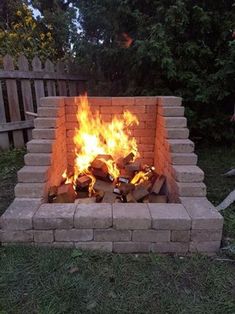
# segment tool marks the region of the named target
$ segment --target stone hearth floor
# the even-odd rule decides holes
[[[146,253],[151,252],[184,254],[191,252],[214,253],[219,249],[222,234],[223,218],[205,197],[181,197],[182,204],[124,204],[120,203],[114,204],[43,204],[37,199],[15,199],[0,219],[0,239],[3,245],[21,244],[26,245],[62,247],[75,247],[83,249],[98,250],[121,253]]]

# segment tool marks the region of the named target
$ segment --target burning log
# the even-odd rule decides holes
[[[126,165],[125,168],[127,171],[134,173],[134,172],[142,170],[141,169],[141,165],[140,161],[134,161],[136,162],[132,162]]]
[[[140,201],[141,200],[148,195],[149,195],[149,192],[144,185],[140,184],[141,185],[136,186],[135,190],[132,192],[133,196],[136,201]]]
[[[126,184],[121,184],[118,188],[122,195],[126,195],[135,190],[135,185],[134,185],[130,183]]]
[[[77,195],[76,198],[79,199],[84,198],[88,198],[89,197],[89,193],[87,189],[86,191],[84,190],[80,190],[82,191],[77,191]]]
[[[108,167],[105,161],[112,160],[112,156],[110,155],[97,155],[97,156],[93,161],[91,164],[91,169],[90,169],[92,173],[96,178],[100,178],[100,179],[113,182],[114,180],[114,178],[109,174]]]
[[[57,194],[56,198],[53,201],[53,203],[72,203],[74,202],[76,198],[76,194],[74,190],[73,186],[70,182],[69,184],[64,184],[59,187],[58,186]]]
[[[117,197],[114,193],[110,192],[105,192],[104,197],[102,202],[105,203],[113,203],[115,202]]]
[[[130,193],[128,193],[125,197],[125,201],[128,203],[137,203],[137,202],[132,193],[131,191]]]
[[[49,188],[48,197],[48,202],[51,203],[53,202],[56,197],[58,188],[57,186],[53,186]]]
[[[85,175],[82,176],[77,178],[76,183],[78,191],[79,189],[88,188],[89,186],[92,181],[92,180],[89,176]]]
[[[125,166],[131,162],[131,160],[132,162],[134,158],[134,154],[132,152],[130,153],[125,157],[122,157],[118,159],[116,163],[118,168],[122,169],[126,167]]]
[[[96,199],[97,204],[98,203],[102,202],[105,192],[103,191],[99,191],[97,190],[94,194],[94,195]]]
[[[113,184],[109,182],[104,181],[97,179],[95,183],[93,189],[94,187],[94,190],[98,191],[102,190],[100,191],[109,192],[113,192]]]
[[[158,176],[154,183],[152,188],[151,191],[152,193],[159,194],[160,191],[162,187],[165,182],[165,177],[163,175],[159,175],[161,176]]]

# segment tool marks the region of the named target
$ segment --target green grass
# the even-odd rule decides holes
[[[171,314],[184,313],[222,313],[235,314],[235,263],[227,263],[211,258],[201,256],[185,257],[160,256],[155,254],[143,255],[122,255],[81,252],[77,250],[67,249],[26,248],[20,247],[0,248],[0,314],[15,314],[27,312],[31,314],[94,313],[108,314],[117,313],[167,313]],[[198,150],[200,165],[206,173],[206,183],[208,187],[208,197],[216,206],[234,187],[234,179],[223,178],[219,175],[234,165],[235,150],[224,148],[212,148]],[[0,154],[0,195],[1,199],[0,206],[1,212],[5,209],[13,197],[13,188],[16,181],[16,170],[21,167],[24,151],[15,150],[11,152]],[[234,204],[225,213],[225,232],[226,236],[234,237]]]

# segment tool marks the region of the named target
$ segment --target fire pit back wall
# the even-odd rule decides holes
[[[183,253],[199,251],[208,253],[218,251],[222,234],[223,219],[206,197],[206,187],[203,182],[204,174],[202,170],[196,166],[198,157],[194,154],[194,143],[188,139],[189,134],[181,98],[170,96],[166,97],[88,97],[88,101],[92,111],[100,113],[102,121],[110,122],[115,115],[120,116],[126,109],[136,115],[140,125],[132,127],[132,133],[137,142],[142,164],[154,165],[157,173],[166,177],[165,192],[168,197],[168,203],[162,204],[122,204],[47,204],[49,187],[59,186],[65,169],[74,166],[74,144],[73,140],[75,129],[78,125],[76,115],[80,97],[50,97],[42,98],[40,106],[33,131],[33,138],[27,145],[28,152],[25,156],[25,166],[18,173],[18,183],[15,188],[15,200],[1,217],[1,242],[6,245],[20,242],[25,244],[75,247],[120,252],[140,252]]]

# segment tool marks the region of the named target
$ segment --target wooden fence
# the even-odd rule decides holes
[[[36,113],[39,102],[41,97],[50,96],[76,96],[85,90],[86,80],[84,77],[73,74],[73,67],[59,61],[55,66],[50,60],[46,60],[43,67],[40,59],[35,56],[31,65],[25,56],[21,55],[18,60],[14,60],[10,55],[6,55],[3,59],[3,69],[0,69],[0,149],[8,149],[11,147],[19,148],[24,146],[26,141],[31,140],[31,130],[33,127],[33,122],[34,116],[27,112]]]

